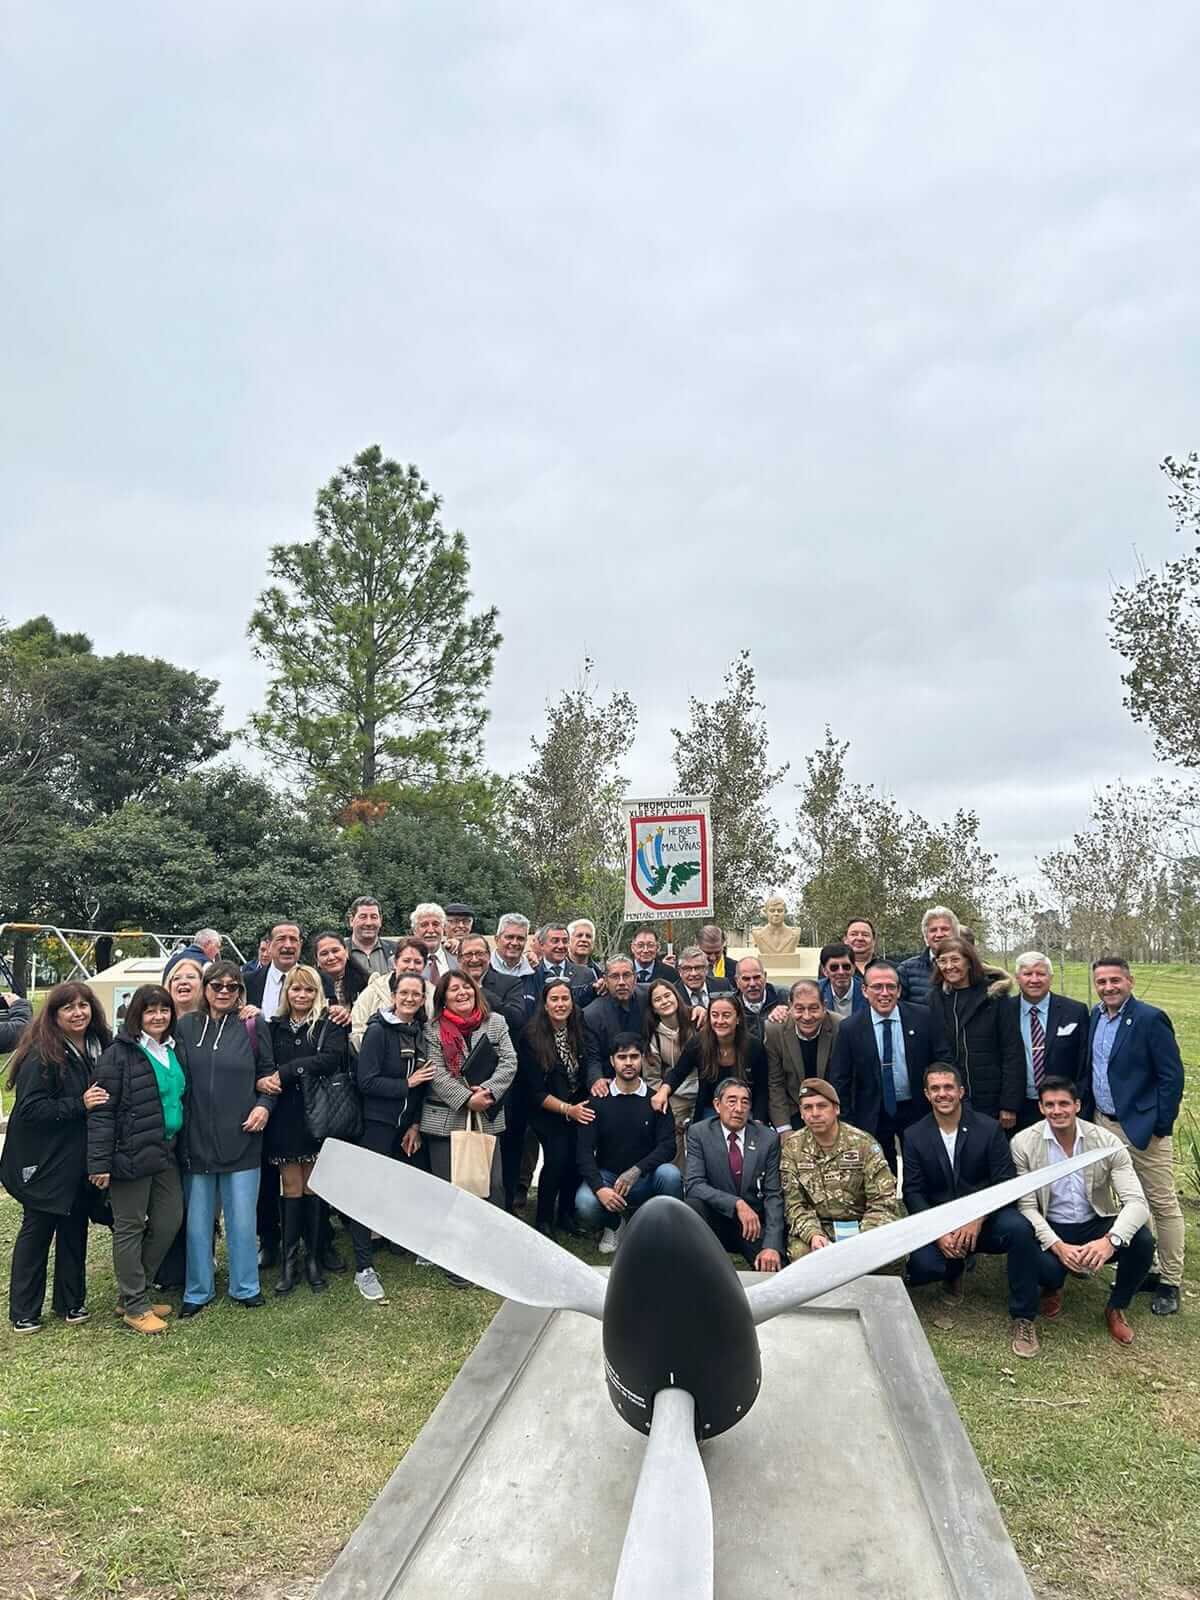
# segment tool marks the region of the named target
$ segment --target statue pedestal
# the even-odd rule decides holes
[[[715,1536],[715,1595],[723,1600],[792,1595],[919,1597],[923,1600],[1034,1600],[906,1291],[892,1278],[867,1278],[759,1326],[764,1378],[760,1397],[743,1422],[701,1447],[712,1495]],[[488,1596],[488,1600],[600,1600],[611,1593],[646,1439],[619,1419],[605,1393],[600,1326],[588,1317],[505,1304],[321,1585],[317,1600],[440,1600],[452,1595]]]
[[[786,955],[765,955],[754,946],[746,946],[728,950],[729,957],[736,960],[746,957],[757,957],[763,964],[765,976],[778,988],[787,988],[793,982],[802,977],[815,979],[818,975],[819,957],[819,947],[801,947]]]

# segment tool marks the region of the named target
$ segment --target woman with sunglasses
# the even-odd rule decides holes
[[[87,1125],[87,1155],[90,1183],[109,1194],[113,1216],[113,1259],[118,1292],[117,1314],[139,1335],[164,1334],[172,1307],[152,1303],[149,1288],[181,1223],[184,1203],[175,1146],[183,1124],[186,1081],[174,1049],[175,1009],[166,987],[146,984],[133,993],[119,1034],[100,1059],[95,1081],[108,1092],[108,1102],[92,1110]]]
[[[215,1296],[212,1244],[214,1214],[219,1194],[225,1221],[231,1301],[245,1309],[263,1306],[258,1270],[256,1215],[263,1134],[274,1098],[257,1090],[257,1079],[273,1074],[275,1063],[269,1026],[260,1013],[244,1022],[238,1017],[246,996],[240,968],[231,961],[218,961],[206,969],[201,1009],[179,1019],[175,1035],[177,1055],[188,1082],[188,1115],[183,1134],[187,1215],[187,1277],[180,1317],[196,1316]]]
[[[89,1210],[86,1115],[108,1101],[107,1091],[92,1082],[97,1064],[111,1037],[98,1001],[88,985],[71,981],[51,988],[43,1008],[22,1035],[8,1065],[7,1086],[17,1094],[0,1158],[0,1183],[24,1209],[13,1250],[9,1291],[9,1314],[15,1333],[40,1332],[50,1247],[55,1246],[53,1310],[70,1324],[86,1321],[86,1253]]]

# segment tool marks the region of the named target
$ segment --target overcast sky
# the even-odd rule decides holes
[[[420,467],[470,541],[476,593],[502,610],[488,757],[503,771],[522,763],[545,704],[591,654],[601,687],[627,686],[642,708],[630,789],[662,792],[672,777],[670,728],[748,644],[760,676],[773,754],[799,771],[827,721],[851,744],[851,773],[934,817],[971,804],[1004,865],[1020,873],[1084,822],[1095,785],[1152,771],[1151,741],[1125,714],[1105,622],[1110,585],[1178,550],[1157,460],[1200,446],[1200,124],[1195,109],[1200,13],[1189,3],[1153,7],[669,3],[345,4],[37,4],[6,7],[3,130],[0,613],[87,629],[100,649],[154,653],[218,677],[230,721],[240,722],[262,689],[243,634],[271,543],[308,536],[316,487],[367,443]]]

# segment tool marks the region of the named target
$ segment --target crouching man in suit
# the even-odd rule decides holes
[[[1041,1316],[1053,1321],[1061,1314],[1067,1273],[1089,1275],[1115,1260],[1116,1274],[1104,1314],[1109,1333],[1118,1344],[1129,1345],[1135,1336],[1124,1314],[1151,1267],[1155,1241],[1148,1225],[1150,1212],[1130,1154],[1116,1135],[1079,1117],[1080,1103],[1075,1085],[1066,1077],[1047,1077],[1041,1085],[1040,1102],[1044,1120],[1014,1136],[1011,1148],[1016,1170],[1021,1173],[1046,1168],[1047,1186],[1023,1197],[1017,1204],[1031,1224],[1041,1250]],[[1054,1181],[1054,1167],[1072,1156],[1101,1147],[1111,1149],[1111,1157],[1065,1179]]]
[[[903,1137],[904,1178],[903,1197],[910,1215],[965,1197],[1015,1177],[1016,1169],[1006,1136],[997,1121],[964,1104],[964,1087],[959,1069],[949,1062],[934,1062],[924,1073],[924,1094],[932,1109],[929,1115],[909,1127]],[[944,1298],[951,1304],[962,1303],[967,1265],[977,1253],[1005,1255],[1012,1353],[1023,1358],[1035,1357],[1039,1347],[1034,1323],[1038,1308],[1040,1248],[1031,1224],[1015,1205],[998,1208],[914,1251],[909,1258],[906,1280],[911,1287],[940,1281]]]
[[[748,1085],[730,1076],[718,1084],[713,1100],[717,1116],[692,1125],[687,1135],[684,1195],[687,1204],[708,1224],[725,1250],[741,1253],[751,1267],[760,1272],[775,1272],[782,1264],[784,1217],[780,1178],[780,1140],[773,1129],[749,1119],[751,1095]]]
[[[786,1142],[781,1160],[781,1175],[788,1229],[788,1253],[793,1261],[850,1235],[887,1224],[899,1217],[896,1183],[879,1143],[869,1134],[841,1122],[838,1091],[824,1078],[809,1078],[802,1083],[798,1094],[804,1129]]]

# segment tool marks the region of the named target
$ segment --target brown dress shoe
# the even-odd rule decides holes
[[[1038,1354],[1040,1347],[1033,1321],[1018,1318],[1013,1320],[1011,1327],[1012,1337],[1011,1348],[1014,1354],[1023,1358],[1032,1358]]]
[[[1107,1307],[1104,1314],[1109,1333],[1113,1340],[1123,1345],[1130,1345],[1134,1340],[1134,1333],[1127,1321],[1123,1310],[1111,1307]]]
[[[1052,1321],[1060,1316],[1063,1308],[1064,1292],[1061,1288],[1055,1291],[1045,1293],[1041,1296],[1040,1305],[1040,1314],[1044,1319]]]
[[[165,1333],[167,1329],[167,1324],[152,1312],[148,1311],[138,1316],[126,1314],[123,1319],[125,1325],[144,1335],[155,1335]]]

